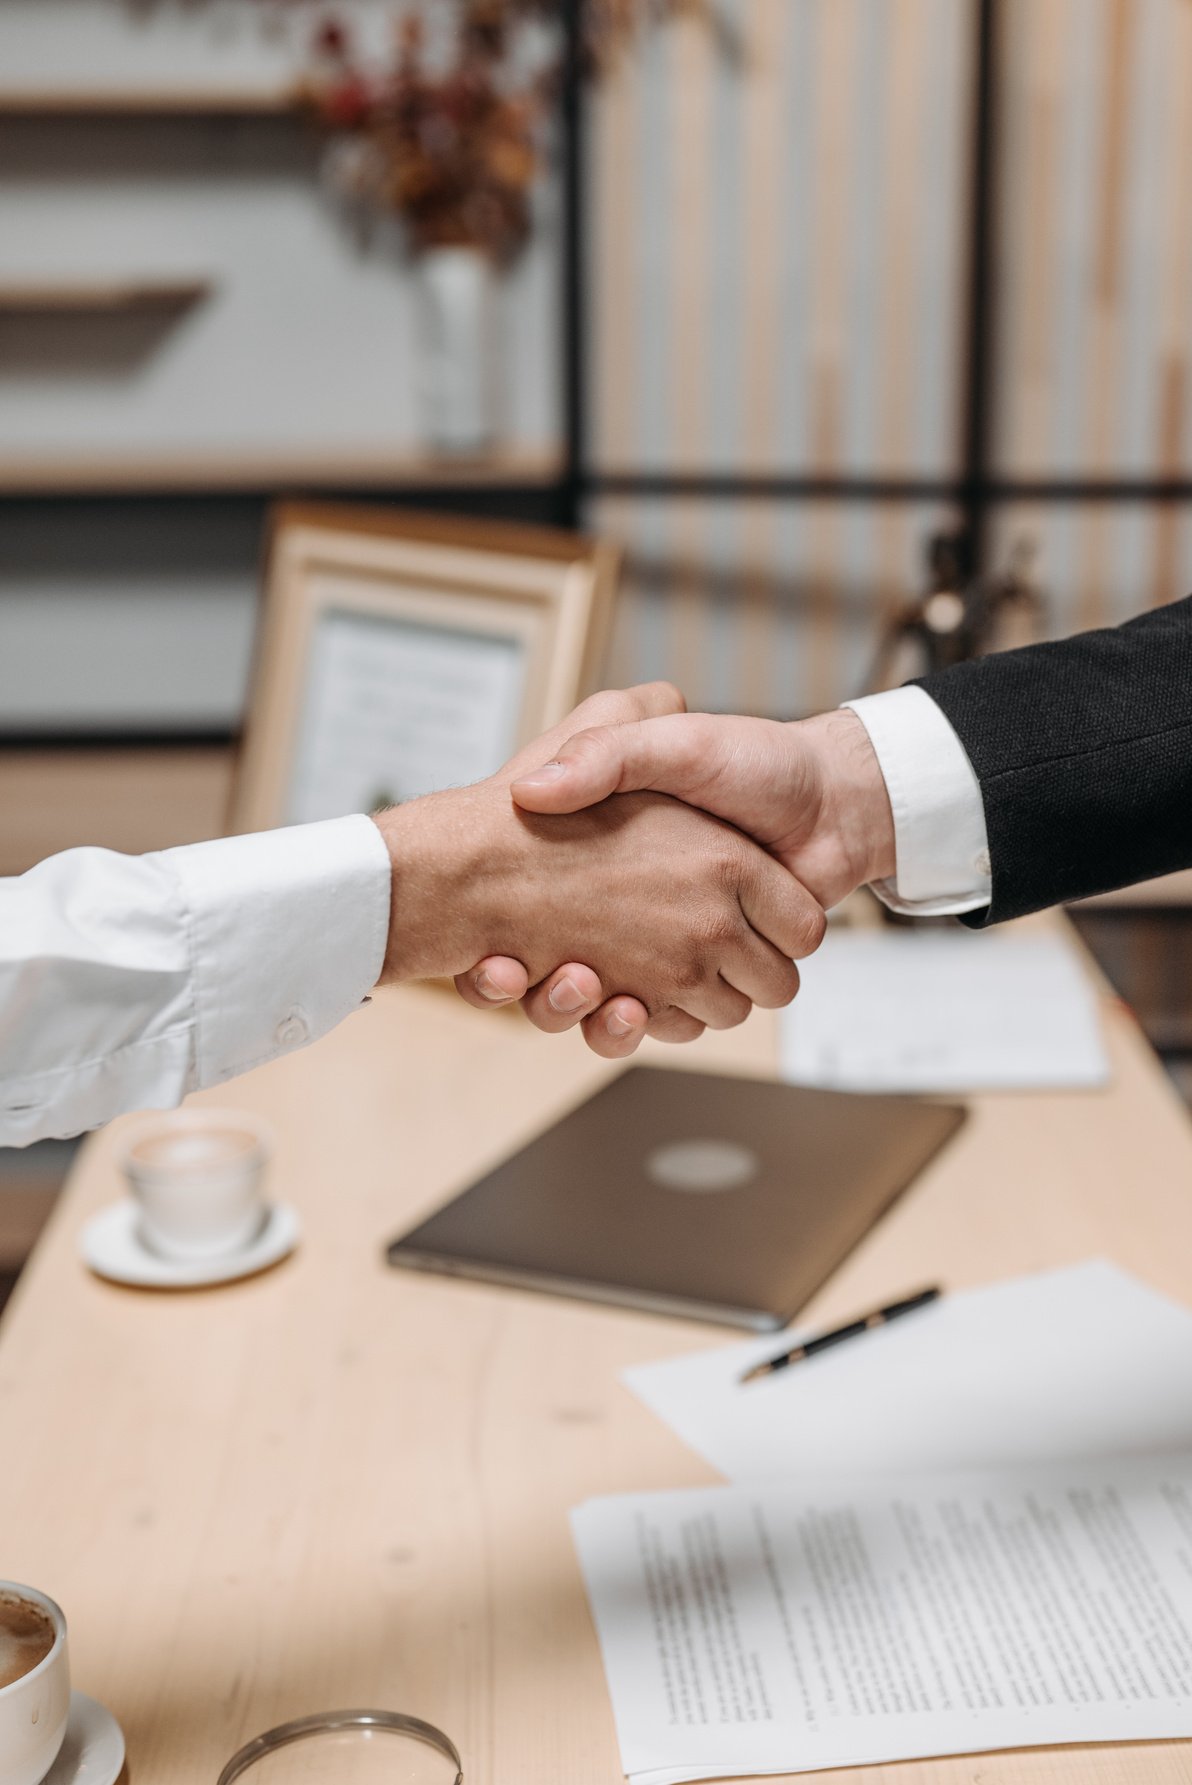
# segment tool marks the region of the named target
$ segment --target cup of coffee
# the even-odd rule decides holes
[[[44,1594],[14,1582],[0,1581],[0,1779],[7,1785],[39,1785],[55,1761],[64,1738],[70,1707],[70,1682],[66,1622],[60,1608]]]
[[[272,1139],[264,1123],[238,1110],[193,1109],[175,1111],[142,1124],[131,1137],[121,1162],[139,1209],[140,1239],[152,1251],[171,1260],[192,1262],[213,1259],[242,1250],[258,1235],[267,1216],[261,1190]]]

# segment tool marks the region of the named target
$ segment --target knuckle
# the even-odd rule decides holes
[[[742,994],[736,994],[730,998],[726,996],[719,1001],[715,1013],[709,1022],[709,1026],[717,1030],[727,1030],[741,1025],[748,1017],[753,1007],[751,1001]]]
[[[703,914],[698,929],[696,939],[697,945],[705,955],[723,950],[738,939],[741,931],[741,921],[738,909],[725,903],[717,905]]]
[[[614,739],[617,727],[611,721],[584,728],[572,741],[572,745],[588,751],[598,750],[607,747]]]
[[[702,957],[705,945],[701,942],[694,949],[679,956],[673,964],[669,976],[671,985],[680,996],[697,991],[704,985],[708,973]]]
[[[579,726],[614,725],[656,716],[686,712],[686,703],[681,691],[670,681],[660,680],[624,689],[606,689],[589,696],[573,711],[572,718]]]
[[[626,695],[616,690],[603,690],[588,697],[575,708],[570,717],[571,721],[580,729],[595,725],[614,722],[624,709]]]
[[[604,753],[612,743],[615,733],[615,726],[611,724],[597,724],[587,726],[569,737],[559,753],[569,758],[591,759]]]
[[[797,967],[792,962],[776,965],[772,986],[768,989],[764,1000],[760,998],[756,1001],[765,1008],[781,1009],[790,1004],[797,994],[801,982]]]
[[[709,841],[705,867],[704,892],[710,887],[719,901],[736,903],[742,886],[741,854],[735,846],[733,838],[727,832],[722,838],[719,834]]]
[[[644,717],[649,717],[686,712],[686,704],[684,696],[674,683],[661,679],[628,691]]]
[[[827,916],[815,901],[808,900],[799,908],[794,925],[794,939],[796,945],[792,951],[796,958],[803,958],[814,953],[822,943],[827,929]]]
[[[672,1006],[668,1006],[655,1014],[648,1023],[648,1033],[654,1039],[666,1042],[683,1042],[696,1037],[703,1027],[698,1021]]]
[[[721,885],[736,893],[747,880],[755,865],[754,858],[757,853],[757,847],[727,827],[721,827],[716,844],[716,865]]]

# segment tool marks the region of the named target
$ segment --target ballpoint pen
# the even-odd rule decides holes
[[[942,1292],[940,1286],[932,1286],[904,1299],[872,1312],[840,1327],[807,1340],[792,1349],[754,1365],[741,1376],[740,1383],[746,1383],[780,1371],[853,1337],[886,1324],[899,1317],[929,1304],[939,1298]]]

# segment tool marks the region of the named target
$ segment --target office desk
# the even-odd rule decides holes
[[[306,1236],[293,1260],[258,1279],[212,1291],[163,1295],[112,1288],[90,1278],[75,1256],[82,1219],[117,1194],[121,1123],[90,1143],[0,1330],[0,1573],[38,1584],[62,1600],[71,1623],[76,1684],[112,1707],[127,1733],[131,1785],[212,1785],[224,1760],[251,1733],[313,1709],[372,1704],[407,1710],[442,1725],[462,1748],[468,1785],[612,1785],[620,1777],[609,1702],[566,1522],[567,1508],[590,1494],[706,1482],[711,1473],[619,1385],[620,1367],[732,1334],[548,1298],[394,1272],[381,1263],[382,1242],[596,1084],[607,1071],[573,1037],[550,1041],[509,1015],[477,1016],[434,989],[384,994],[316,1048],[265,1068],[207,1100],[263,1112],[280,1130],[272,1191],[300,1207]],[[1127,1013],[1106,1001],[1115,1083],[1107,1093],[979,1098],[965,1131],[840,1271],[810,1312],[829,1319],[937,1277],[953,1287],[1105,1253],[1172,1294],[1192,1301],[1192,1129]],[[1069,1749],[921,1763],[820,1777],[891,1785],[1189,1781],[1192,1743],[1100,1750]],[[675,1064],[767,1072],[775,1054],[775,1019],[760,1012],[741,1030],[660,1055]]]

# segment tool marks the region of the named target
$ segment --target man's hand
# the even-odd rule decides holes
[[[660,791],[721,817],[761,842],[827,907],[861,884],[894,874],[894,827],[888,792],[865,727],[850,709],[839,709],[799,723],[699,714],[663,715],[643,721],[596,726],[573,736],[541,768],[515,778],[512,794],[523,809],[540,813],[570,813],[617,793],[638,790]]]
[[[895,869],[893,818],[885,782],[863,724],[849,709],[794,723],[707,715],[672,714],[619,724],[603,724],[575,735],[538,769],[515,780],[512,793],[523,810],[546,814],[572,813],[614,794],[646,789],[665,793],[719,816],[760,841],[827,908],[864,882],[893,875]],[[526,1000],[527,1013],[542,1027],[546,1016],[537,990]]]
[[[660,1039],[679,1042],[697,1038],[705,1025],[675,1010],[652,1018],[641,1000],[627,993],[607,999],[598,975],[586,964],[568,963],[557,967],[533,992],[527,1007],[539,1029],[556,1034],[582,1023],[587,1044],[601,1056],[613,1059],[632,1055],[647,1032]],[[607,690],[588,698],[559,724],[527,746],[506,765],[504,773],[511,777],[523,770],[536,768],[576,733],[587,728],[617,725],[686,711],[683,696],[672,684],[660,681],[623,690]],[[521,1001],[530,993],[530,978],[522,962],[506,957],[490,957],[454,979],[459,995],[475,1008],[489,1009]]]
[[[509,790],[520,763],[489,781],[422,799],[377,817],[394,863],[393,915],[383,981],[461,973],[480,958],[499,955],[524,963],[532,982],[543,980],[563,961],[580,952],[607,992],[636,994],[653,1018],[726,1027],[743,1020],[753,1002],[775,1007],[789,1001],[798,986],[793,960],[811,952],[822,936],[823,915],[813,900],[775,861],[724,824],[656,795],[633,794],[569,816],[538,818],[515,807]]]

